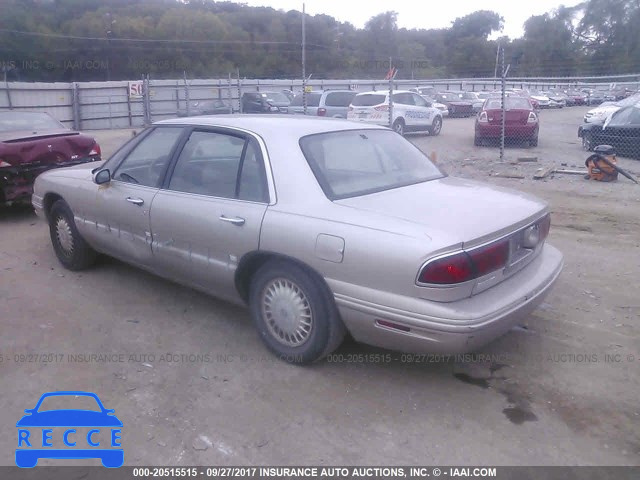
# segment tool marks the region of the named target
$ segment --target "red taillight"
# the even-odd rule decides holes
[[[547,214],[539,223],[539,236],[540,234],[539,242],[543,242],[545,240],[548,235],[550,230],[551,222],[550,214]]]
[[[475,268],[475,277],[481,277],[493,271],[503,268],[507,262],[509,254],[509,240],[504,240],[504,241],[492,244],[470,251],[469,255]]]
[[[374,110],[379,111],[389,111],[389,105],[381,105],[374,107]]]
[[[509,257],[509,240],[505,240],[466,252],[460,252],[429,262],[421,272],[418,279],[419,283],[432,284],[456,284],[469,281],[505,267]]]
[[[469,255],[465,252],[461,252],[456,254],[432,261],[421,271],[418,281],[422,283],[439,284],[452,284],[465,282],[474,278],[473,271],[473,267]]]
[[[96,141],[93,146],[90,152],[89,151],[89,156],[97,156],[101,155],[101,149],[98,143]]]
[[[317,116],[326,116],[326,115],[327,112],[325,108],[318,108],[317,112]]]

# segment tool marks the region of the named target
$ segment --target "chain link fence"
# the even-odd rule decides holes
[[[361,80],[284,79],[264,80],[240,78],[238,72],[219,79],[196,79],[156,80],[145,77],[132,81],[63,83],[40,83],[10,82],[0,86],[0,110],[18,110],[45,111],[72,128],[85,130],[142,127],[159,120],[185,116],[245,112],[247,103],[242,100],[250,94],[276,92],[289,95],[309,91],[344,89],[359,92],[366,91],[415,90],[446,111],[448,122],[459,116],[474,118],[474,145],[481,148],[498,147],[502,158],[505,149],[514,146],[535,148],[544,139],[540,137],[540,123],[544,121],[544,110],[587,106],[595,108],[581,118],[581,125],[576,125],[579,140],[588,151],[601,144],[612,144],[621,154],[640,157],[640,77],[626,76],[616,83],[601,83],[588,78],[526,79],[509,78],[503,69],[504,78],[419,80]],[[393,99],[389,106],[390,120],[394,110]],[[306,113],[316,114],[318,108]]]

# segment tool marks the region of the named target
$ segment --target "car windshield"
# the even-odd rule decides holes
[[[523,97],[512,96],[505,98],[505,110],[531,110],[531,106],[529,101]],[[492,98],[487,100],[484,109],[487,110],[497,110],[501,109],[501,98]]]
[[[83,395],[54,395],[45,397],[38,408],[38,412],[57,410],[67,410],[72,409],[76,410],[97,411],[102,411],[94,397]]]
[[[307,106],[315,107],[319,106],[320,100],[322,94],[317,92],[310,92],[306,94],[307,100]],[[300,93],[295,96],[291,102],[291,106],[303,106],[303,93]]]
[[[265,94],[267,102],[288,103],[289,103],[289,99],[288,98],[284,93],[276,92],[265,92]]]
[[[352,101],[352,105],[357,106],[373,106],[381,104],[386,102],[386,95],[382,94],[359,94],[354,97]]]
[[[640,103],[640,94],[637,94],[630,96],[615,103],[620,106],[623,107],[634,105],[638,103]]]
[[[440,98],[441,98],[448,101],[453,101],[460,100],[459,96],[457,94],[453,93],[444,93],[440,94]]]
[[[64,125],[45,113],[29,112],[2,112],[0,115],[0,131],[4,132],[17,131],[23,131],[27,130],[32,131],[66,129]]]
[[[300,146],[306,158],[325,194],[331,200],[358,196],[427,181],[443,177],[442,172],[415,146],[392,130],[356,130],[332,132],[307,136],[300,139]]]

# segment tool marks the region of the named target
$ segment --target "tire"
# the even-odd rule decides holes
[[[538,145],[538,136],[536,136],[531,139],[530,138],[529,145],[531,147],[537,147]]]
[[[593,151],[594,146],[593,145],[593,140],[592,135],[591,133],[587,131],[588,132],[583,132],[582,139],[582,146],[584,150],[589,151]]]
[[[308,364],[321,359],[333,351],[342,343],[346,330],[341,320],[331,292],[322,279],[306,269],[294,263],[282,260],[270,260],[256,272],[251,281],[249,300],[251,315],[260,337],[267,347],[281,359],[291,364]]]
[[[403,119],[399,118],[394,121],[392,125],[392,129],[397,133],[402,136],[404,135],[405,127],[405,123]]]
[[[483,139],[481,137],[475,136],[474,139],[474,146],[483,146]]]
[[[74,220],[74,216],[68,204],[63,200],[58,200],[53,205],[49,213],[49,224],[51,241],[57,257],[61,264],[66,268],[74,271],[86,269],[94,264],[97,256],[96,252],[92,249],[80,234],[77,229]]]
[[[443,122],[441,117],[437,116],[438,117],[435,117],[430,128],[429,129],[429,134],[432,136],[436,136],[440,134]]]

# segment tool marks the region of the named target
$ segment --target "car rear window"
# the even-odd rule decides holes
[[[351,104],[355,106],[373,106],[385,103],[386,99],[386,94],[357,94],[353,99]]]
[[[423,182],[442,177],[442,172],[430,161],[428,157],[406,139],[390,130],[381,129],[342,131],[311,135],[301,138],[300,147],[325,194],[331,200],[357,196]]]
[[[315,107],[319,106],[321,95],[321,93],[315,92],[316,93],[310,92],[312,93],[307,93],[307,106]],[[300,93],[295,96],[291,102],[290,106],[303,106],[303,95],[304,94]]]
[[[521,97],[511,96],[505,98],[505,107],[507,110],[522,109],[528,110],[533,109],[528,99]],[[493,110],[496,109],[501,109],[501,98],[492,98],[487,100],[485,107],[485,109]]]
[[[356,94],[356,92],[332,92],[327,94],[325,101],[325,106],[338,107],[348,107]]]

